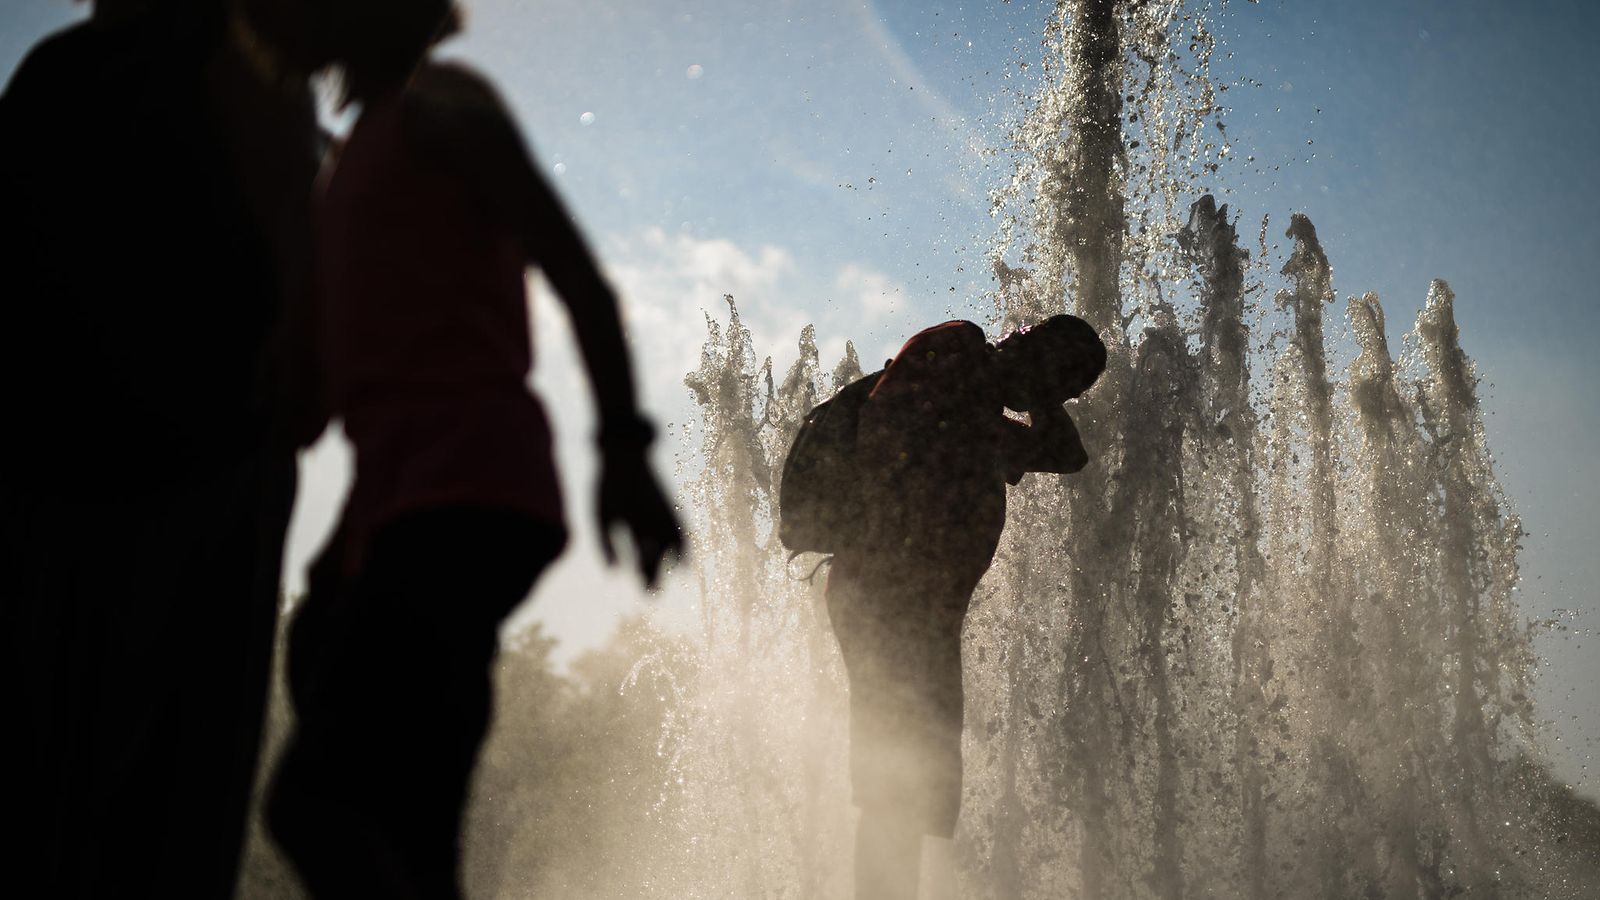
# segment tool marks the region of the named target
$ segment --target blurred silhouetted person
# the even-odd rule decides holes
[[[457,897],[458,833],[472,769],[491,716],[490,674],[501,624],[564,547],[567,537],[546,415],[527,385],[531,356],[524,269],[539,265],[570,313],[598,404],[602,537],[621,524],[633,539],[642,576],[653,585],[663,560],[679,551],[680,528],[645,459],[653,431],[638,411],[616,302],[568,216],[530,158],[511,118],[490,86],[468,69],[427,60],[430,47],[456,27],[454,9],[440,0],[327,0],[329,49],[360,112],[327,187],[319,219],[324,361],[331,407],[355,447],[355,480],[336,534],[313,567],[309,595],[290,632],[290,684],[298,723],[269,794],[271,831],[317,897]]]
[[[294,444],[314,430],[306,376],[310,197],[319,143],[301,47],[287,40],[294,3],[265,0],[122,0],[35,46],[0,96],[0,278],[7,302],[0,375],[7,427],[0,478],[0,543],[5,581],[0,599],[0,691],[5,692],[6,734],[0,743],[5,893],[18,897],[227,897],[234,887],[259,740],[276,614],[281,549],[294,492]]]
[[[851,445],[830,451],[847,459],[856,498],[829,526],[847,536],[814,536],[831,547],[809,547],[803,535],[791,549],[825,549],[834,553],[827,589],[828,611],[848,674],[851,709],[851,766],[854,800],[861,810],[856,843],[856,897],[867,900],[916,897],[923,835],[950,839],[957,823],[962,785],[961,737],[963,720],[961,632],[973,591],[992,560],[1005,524],[1006,487],[1029,472],[1072,473],[1086,465],[1088,456],[1063,404],[1089,388],[1105,368],[1106,350],[1090,325],[1064,314],[1016,332],[991,347],[978,325],[958,320],[927,329],[912,337],[883,371],[841,391],[848,428],[831,425],[833,436],[804,452],[826,458],[828,439]],[[1006,415],[1005,409],[1028,413],[1027,425]]]

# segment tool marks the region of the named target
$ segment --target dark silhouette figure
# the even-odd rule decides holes
[[[837,551],[828,580],[827,606],[848,674],[851,700],[851,766],[855,801],[861,809],[856,848],[857,898],[915,898],[923,835],[951,838],[957,822],[962,782],[961,740],[963,706],[960,636],[972,592],[991,562],[1004,526],[1006,489],[1028,472],[1072,473],[1081,469],[1089,459],[1063,403],[1087,390],[1105,368],[1105,348],[1089,325],[1072,316],[1057,316],[990,346],[978,325],[957,321],[929,328],[911,338],[880,376],[858,414],[855,454],[864,484],[864,519],[858,541]],[[1028,413],[1027,425],[1004,415],[1007,408]]]
[[[360,113],[330,179],[319,218],[323,359],[331,404],[355,447],[356,477],[336,535],[313,568],[309,595],[291,630],[289,672],[297,725],[268,796],[269,826],[313,894],[319,897],[458,897],[458,833],[472,769],[491,716],[490,674],[500,625],[566,543],[548,421],[526,384],[531,361],[524,279],[526,266],[538,265],[563,299],[574,323],[600,411],[601,530],[626,526],[645,581],[654,585],[661,564],[680,550],[680,528],[645,459],[653,431],[639,415],[615,299],[561,205],[531,161],[510,116],[492,89],[471,70],[427,61],[430,46],[455,27],[452,7],[436,0],[326,0],[325,37]]]
[[[227,897],[233,891],[257,753],[275,623],[281,550],[294,490],[294,443],[311,429],[295,376],[310,256],[309,203],[319,143],[304,70],[261,22],[281,23],[289,3],[197,1],[120,5],[43,41],[30,52],[0,97],[0,273],[8,303],[0,376],[7,426],[0,472],[0,667],[7,718],[0,754],[5,892],[14,897]]]

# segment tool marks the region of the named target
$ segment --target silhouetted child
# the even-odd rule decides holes
[[[289,675],[299,724],[275,778],[269,813],[272,830],[313,893],[320,897],[457,897],[458,831],[471,773],[491,714],[490,677],[500,625],[566,543],[566,531],[546,414],[526,385],[531,359],[524,277],[528,264],[540,266],[571,314],[600,410],[601,534],[622,524],[637,547],[640,572],[653,585],[660,565],[680,546],[679,525],[645,461],[653,430],[638,413],[616,302],[558,200],[532,164],[512,121],[491,87],[468,69],[427,62],[430,45],[454,27],[454,11],[442,0],[327,0],[327,45],[361,111],[328,186],[319,222],[324,315],[323,354],[332,410],[355,447],[355,480],[336,535],[313,569],[310,592],[291,634]]]
[[[838,549],[829,578],[826,603],[848,673],[851,701],[851,767],[855,801],[861,810],[856,849],[857,897],[866,900],[916,897],[922,835],[950,838],[956,826],[962,785],[961,737],[963,717],[961,630],[973,590],[991,562],[1004,526],[1006,489],[1028,472],[1076,473],[1089,459],[1063,403],[1087,390],[1104,370],[1106,349],[1086,322],[1063,314],[990,345],[978,325],[957,320],[927,329],[910,339],[878,379],[858,413],[855,455],[861,473],[864,511],[859,540]],[[1007,417],[1006,408],[1028,413],[1028,425]]]

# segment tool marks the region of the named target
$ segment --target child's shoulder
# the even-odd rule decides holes
[[[486,77],[466,65],[455,62],[429,62],[414,77],[401,97],[399,111],[407,143],[424,157],[450,163],[452,169],[475,168],[474,160],[492,159],[520,146],[520,139],[510,114],[499,94]]]
[[[485,76],[464,64],[456,62],[429,62],[415,75],[402,96],[401,108],[410,128],[426,137],[447,134],[457,140],[491,136],[510,127],[510,115],[499,94]]]
[[[464,103],[502,105],[498,93],[486,76],[465,63],[457,61],[430,61],[420,68],[409,84],[406,92],[408,101],[425,105],[453,105]]]
[[[987,345],[987,338],[982,328],[971,321],[963,320],[953,320],[926,328],[914,335],[901,350],[916,349],[946,347],[968,349]]]
[[[914,399],[917,404],[929,402],[944,406],[965,401],[974,390],[991,381],[992,350],[982,329],[972,322],[957,320],[925,328],[909,339],[890,363],[873,393],[873,397],[892,402],[902,399]]]
[[[958,319],[953,322],[943,322],[916,332],[893,359],[917,359],[934,360],[944,357],[980,356],[989,350],[989,340],[982,329],[973,323]]]

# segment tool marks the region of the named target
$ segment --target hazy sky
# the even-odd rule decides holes
[[[919,327],[952,314],[983,318],[987,244],[994,232],[986,195],[1008,172],[982,151],[1003,145],[1000,127],[1036,74],[1047,2],[652,2],[613,0],[469,0],[469,33],[448,48],[492,74],[524,123],[541,164],[568,201],[625,297],[646,400],[660,419],[681,422],[691,409],[681,376],[697,360],[706,311],[721,316],[720,295],[734,293],[759,345],[780,369],[793,360],[800,327],[814,321],[829,365],[851,337],[867,360],[882,358]],[[1339,299],[1373,290],[1384,299],[1393,343],[1407,330],[1434,276],[1451,281],[1465,347],[1483,374],[1488,433],[1506,486],[1528,530],[1521,601],[1528,617],[1572,608],[1579,631],[1600,625],[1599,409],[1595,282],[1600,260],[1600,127],[1593,116],[1599,76],[1590,60],[1600,8],[1575,0],[1531,5],[1483,0],[1346,0],[1336,5],[1232,0],[1213,19],[1223,44],[1212,69],[1217,81],[1256,80],[1224,94],[1236,157],[1255,155],[1209,184],[1242,215],[1240,233],[1253,235],[1263,213],[1278,237],[1293,210],[1312,216],[1331,260]],[[592,473],[584,457],[592,422],[559,311],[539,304],[540,383],[554,409],[579,541],[528,607],[574,652],[601,640],[639,595],[627,579],[600,572],[586,518]],[[1557,723],[1559,769],[1595,793],[1594,773],[1582,771],[1600,735],[1600,639],[1569,633],[1543,639],[1542,713]],[[327,442],[307,458],[305,488],[291,544],[291,584],[336,512],[347,463],[337,442]],[[8,74],[31,41],[82,12],[65,0],[11,0],[0,14],[0,76]],[[670,611],[689,602],[683,581],[662,604]],[[671,473],[676,441],[665,441],[657,459]],[[1345,336],[1342,316],[1330,314],[1331,341]]]

